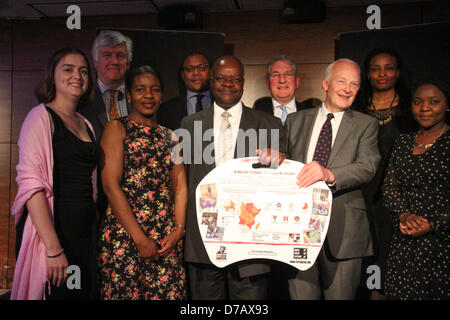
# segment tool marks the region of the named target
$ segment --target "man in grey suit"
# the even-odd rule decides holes
[[[318,181],[326,181],[333,194],[332,209],[328,232],[324,245],[314,265],[309,270],[297,272],[296,277],[289,279],[289,290],[292,299],[320,299],[322,295],[326,299],[354,299],[359,283],[361,274],[362,258],[373,254],[372,241],[366,209],[361,190],[361,185],[371,180],[374,175],[380,158],[377,147],[377,139],[378,125],[374,119],[364,114],[349,109],[360,87],[360,68],[355,62],[341,58],[328,66],[322,84],[326,97],[321,107],[302,111],[288,116],[286,127],[288,134],[287,158],[306,163],[296,178],[299,187],[306,187]]]
[[[210,82],[214,101],[213,106],[182,119],[181,131],[187,132],[191,138],[188,147],[192,150],[189,157],[183,149],[183,157],[187,170],[189,193],[186,226],[185,250],[184,255],[188,265],[191,294],[193,299],[265,299],[267,295],[267,281],[266,276],[270,269],[264,261],[245,261],[223,268],[216,267],[211,263],[202,241],[197,221],[195,194],[199,182],[214,168],[227,160],[232,158],[256,156],[257,151],[250,148],[249,137],[244,133],[254,131],[261,150],[271,146],[273,150],[284,150],[286,138],[284,129],[278,119],[269,114],[246,107],[241,101],[244,83],[244,69],[242,63],[236,58],[232,56],[225,56],[220,58],[214,63]],[[213,141],[203,141],[204,133],[208,130],[214,130]],[[267,145],[262,145],[264,139],[258,139],[263,133],[258,129],[266,129],[267,137]],[[214,146],[211,160],[204,156],[204,150],[210,150],[210,145]],[[243,151],[239,148],[239,144],[244,145]],[[265,159],[269,161],[275,158],[269,157]],[[230,138],[226,144],[226,137]]]

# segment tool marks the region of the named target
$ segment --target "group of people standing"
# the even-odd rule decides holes
[[[40,104],[31,110],[23,123],[19,139],[18,192],[11,210],[16,219],[17,241],[17,259],[11,299],[268,299],[272,284],[269,275],[277,273],[277,281],[285,282],[291,299],[354,299],[359,286],[365,257],[374,256],[382,271],[384,287],[377,294],[396,299],[446,299],[450,298],[448,216],[450,209],[448,108],[449,90],[443,82],[431,80],[419,83],[410,94],[404,85],[401,58],[391,49],[377,49],[369,54],[362,71],[357,63],[341,58],[327,67],[322,84],[326,99],[318,106],[295,101],[295,92],[301,84],[295,62],[285,55],[269,62],[265,82],[273,97],[262,99],[250,109],[241,102],[245,80],[243,64],[234,56],[221,56],[212,65],[204,54],[196,52],[185,57],[180,73],[186,88],[179,96],[162,103],[163,82],[155,67],[143,66],[129,70],[132,59],[132,40],[116,31],[101,31],[94,42],[92,52],[97,78],[93,83],[87,56],[77,48],[60,49],[50,57],[43,79],[36,92]],[[306,163],[296,178],[299,187],[306,187],[318,181],[326,182],[333,194],[331,220],[325,243],[315,264],[305,272],[263,260],[248,260],[219,269],[211,263],[202,242],[197,222],[195,191],[199,182],[218,165],[237,156],[236,142],[247,129],[255,129],[258,134],[269,133],[253,151],[246,143],[243,156],[258,156],[262,164],[276,167],[286,158]],[[214,128],[214,163],[197,163],[193,138],[190,155],[173,152],[180,141],[174,132],[180,127],[195,136],[195,125],[202,122],[201,133]],[[81,285],[75,289],[66,285],[69,265],[77,265],[81,271]],[[271,141],[271,130],[277,130],[279,141]],[[201,152],[211,143],[204,140]]]

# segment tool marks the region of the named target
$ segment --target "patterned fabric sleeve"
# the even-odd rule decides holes
[[[437,237],[443,237],[441,238],[449,237],[449,233],[450,229],[449,224],[450,226],[450,213],[444,213],[439,216],[439,219],[435,222],[434,227],[434,231]]]
[[[401,186],[401,182],[398,178],[396,163],[402,160],[399,157],[402,145],[401,142],[405,140],[400,137],[396,139],[390,159],[388,165],[382,188],[383,196],[383,205],[390,210],[393,214],[393,220],[394,228],[397,228],[399,224],[399,218],[400,214],[407,212],[409,213],[409,209],[403,195]]]

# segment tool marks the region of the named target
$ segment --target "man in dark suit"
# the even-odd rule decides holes
[[[99,33],[93,43],[92,50],[92,54],[97,75],[97,80],[95,83],[95,96],[94,100],[78,111],[86,117],[91,123],[94,129],[97,143],[100,141],[106,123],[111,120],[128,115],[130,108],[125,95],[125,73],[129,68],[132,58],[133,43],[131,39],[116,31],[104,30]],[[101,221],[107,208],[108,202],[103,190],[101,182],[101,171],[99,167],[98,174],[98,193],[97,206]]]
[[[373,178],[380,158],[377,147],[377,139],[378,125],[372,117],[349,109],[358,91],[360,84],[360,69],[356,63],[347,59],[340,59],[331,64],[327,69],[322,84],[326,97],[321,107],[304,110],[288,116],[286,127],[288,134],[288,158],[306,163],[296,178],[299,187],[306,187],[318,181],[325,181],[333,192],[332,209],[329,227],[324,245],[314,265],[309,270],[297,272],[296,277],[289,280],[289,288],[292,299],[320,299],[321,295],[326,299],[354,299],[361,275],[362,258],[373,254],[373,248],[366,208],[360,186]]]
[[[214,168],[229,159],[241,157],[256,156],[256,150],[251,150],[246,133],[250,128],[257,135],[261,135],[259,129],[267,129],[267,145],[258,145],[259,150],[272,146],[272,150],[284,150],[286,140],[285,131],[278,119],[269,114],[246,107],[241,101],[244,83],[244,69],[242,63],[236,58],[232,56],[225,56],[220,58],[215,62],[211,76],[211,88],[215,101],[212,107],[186,117],[182,120],[181,131],[189,133],[190,139],[188,146],[191,151],[189,157],[183,149],[184,160],[187,170],[189,193],[184,257],[188,263],[192,297],[194,299],[265,299],[267,295],[267,282],[266,275],[270,270],[267,264],[263,262],[248,261],[240,262],[224,268],[217,268],[211,263],[202,241],[197,221],[195,194],[199,182]],[[206,130],[214,130],[213,142],[202,140]],[[204,151],[214,143],[213,155],[212,159],[204,156]],[[244,144],[244,154],[238,154],[238,144]],[[256,137],[256,141],[260,142],[264,140]],[[279,139],[274,138],[277,133]],[[201,148],[197,145],[201,142]]]
[[[264,97],[257,100],[254,104],[255,109],[271,113],[280,119],[284,125],[288,114],[311,107],[295,100],[295,91],[300,87],[300,77],[297,71],[296,64],[291,58],[285,55],[282,55],[275,58],[269,63],[265,79],[266,88],[271,91],[271,97]]]
[[[133,44],[131,39],[116,31],[104,30],[99,33],[93,43],[92,50],[92,54],[97,75],[97,80],[95,83],[95,100],[79,111],[82,114],[90,121],[94,129],[97,141],[99,141],[103,132],[104,127],[108,121],[128,115],[130,108],[125,95],[125,74],[129,67],[132,60],[132,56]]]
[[[186,115],[190,115],[199,111],[205,108],[209,108],[212,104],[212,100],[211,93],[209,89],[209,82],[210,64],[208,58],[202,53],[195,52],[190,54],[185,57],[181,70],[181,75],[185,88],[181,95],[175,97],[161,104],[157,114],[157,120],[159,124],[173,130],[179,128],[181,121]]]

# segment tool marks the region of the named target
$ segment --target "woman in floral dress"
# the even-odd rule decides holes
[[[162,84],[159,75],[152,67],[144,66],[130,71],[126,79],[127,98],[132,103],[132,110],[128,117],[110,121],[105,128],[100,144],[103,153],[102,180],[104,189],[109,201],[109,207],[101,230],[98,263],[100,269],[99,286],[101,299],[127,300],[134,299],[185,299],[185,273],[182,261],[182,253],[181,240],[184,234],[185,215],[187,199],[186,177],[183,164],[175,164],[171,154],[175,141],[170,130],[157,124],[154,118],[161,101]]]

